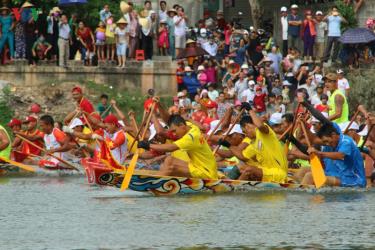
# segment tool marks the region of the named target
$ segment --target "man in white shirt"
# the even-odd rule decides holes
[[[316,14],[316,25],[315,23],[316,31],[315,47],[316,53],[316,60],[321,60],[323,57],[325,43],[325,39],[328,28],[327,23],[323,21],[323,12],[321,11],[317,11]]]
[[[317,85],[315,92],[316,92],[315,94],[311,96],[310,101],[311,99],[311,103],[315,108],[315,106],[320,104],[322,103],[321,100],[321,96],[324,92],[324,83]]]
[[[179,7],[177,11],[179,13],[173,19],[175,26],[175,30],[174,32],[175,36],[175,40],[176,56],[185,48],[186,44],[186,27],[187,27],[186,23],[188,19],[187,18],[185,15],[184,10],[182,7]]]
[[[347,97],[349,96],[350,88],[349,82],[348,81],[344,76],[344,71],[342,69],[338,69],[340,70],[337,70],[338,82],[338,89]]]
[[[306,80],[306,83],[302,85],[299,85],[299,90],[300,88],[304,88],[306,89],[309,96],[309,100],[311,101],[312,96],[314,96],[316,94],[315,89],[316,89],[316,85],[313,82],[313,75],[311,74],[310,73]]]
[[[283,57],[285,57],[288,53],[288,16],[287,9],[286,7],[282,7],[281,10],[281,20],[282,34],[282,38],[283,42],[282,43],[282,47]]]
[[[216,57],[217,54],[218,46],[215,42],[213,37],[210,37],[210,39],[204,43],[203,42],[202,47],[210,56],[215,57]]]
[[[59,37],[58,41],[59,55],[59,66],[62,67],[67,67],[67,65],[69,57],[70,45],[71,39],[70,35],[71,31],[70,27],[68,23],[68,20],[66,15],[62,15],[59,24]]]
[[[240,72],[239,74],[239,78],[237,82],[235,84],[235,92],[237,96],[237,99],[241,101],[243,98],[243,94],[245,90],[249,88],[247,78],[246,80],[244,72]]]
[[[166,1],[162,0],[164,1],[160,1],[159,19],[159,22],[163,20],[165,20],[166,21],[168,17],[167,12],[166,6],[167,7]]]
[[[255,96],[255,82],[254,80],[250,80],[248,83],[248,87],[250,87],[243,92],[241,101],[244,102],[252,102]]]

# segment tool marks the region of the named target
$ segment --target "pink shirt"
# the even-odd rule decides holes
[[[203,72],[198,74],[198,79],[201,84],[202,85],[203,85],[207,84],[208,80],[207,82],[207,75]]]
[[[216,75],[216,71],[215,67],[208,67],[207,69],[206,67],[205,73],[207,76],[207,82],[216,83],[217,83]]]
[[[232,34],[232,31],[228,29],[224,31],[225,39],[225,43],[226,45],[230,45],[230,38]]]

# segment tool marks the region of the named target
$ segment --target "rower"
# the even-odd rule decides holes
[[[44,139],[44,133],[38,129],[37,128],[37,119],[33,116],[28,116],[22,123],[26,125],[26,129],[24,132],[20,131],[21,132],[15,132],[15,134],[19,135],[29,140],[41,148],[45,147],[44,146],[43,137]],[[20,148],[20,152],[17,152],[15,160],[19,162],[24,162],[25,158],[27,157],[40,156],[41,154],[41,150],[33,145],[25,141],[23,141]]]
[[[324,79],[326,88],[330,91],[331,94],[329,98],[329,120],[333,121],[339,125],[343,123],[348,122],[349,116],[349,106],[347,100],[345,96],[338,88],[338,79],[336,74],[334,73],[329,73],[322,79]]]
[[[321,152],[312,147],[308,149],[309,155],[313,153],[317,155],[323,160],[325,167],[325,173],[327,177],[326,185],[330,186],[353,187],[366,187],[366,179],[363,159],[359,150],[356,144],[351,137],[344,135],[331,124],[326,124],[321,127],[317,134],[322,141],[323,149]],[[314,183],[311,172],[308,172],[305,176],[301,184],[309,185],[313,185]]]
[[[7,160],[10,159],[11,149],[11,144],[10,137],[8,133],[4,127],[0,125],[0,157],[7,159]]]
[[[241,127],[246,136],[250,139],[251,143],[242,152],[238,152],[232,148],[231,149],[235,155],[246,163],[244,167],[241,170],[240,180],[245,180],[269,182],[284,183],[287,179],[288,162],[283,148],[278,139],[274,131],[266,124],[261,121],[257,116],[254,110],[250,109],[249,114],[251,116],[244,116],[240,122]]]
[[[77,116],[77,112],[81,112],[81,111],[86,113],[91,114],[94,112],[95,112],[94,106],[92,104],[88,99],[83,96],[83,92],[81,88],[77,86],[72,89],[72,96],[75,101],[76,101],[78,110],[75,110],[67,115],[63,122],[67,125],[68,125],[73,118]]]
[[[138,145],[139,148],[150,150],[150,149],[162,152],[172,152],[178,150],[185,150],[191,160],[189,162],[178,159],[172,156],[168,156],[161,167],[160,171],[160,175],[167,176],[172,176],[189,177],[205,179],[218,179],[217,168],[217,164],[214,156],[200,129],[195,124],[188,124],[180,115],[172,115],[169,121],[170,129],[175,135],[177,140],[172,143],[160,144],[151,144],[147,141],[141,141]]]
[[[45,115],[40,118],[40,127],[44,135],[44,141],[46,149],[47,149],[47,153],[52,154],[64,160],[68,159],[67,158],[66,152],[72,148],[69,144],[70,141],[68,136],[64,132],[59,129],[54,127],[54,119],[49,115]],[[58,161],[54,158],[50,157],[47,161],[42,160],[40,163],[42,165],[46,164],[56,166],[58,165]]]
[[[104,135],[104,141],[110,150],[113,157],[120,165],[124,165],[126,157],[128,152],[127,145],[127,141],[125,133],[121,128],[121,126],[119,123],[118,119],[115,115],[111,114],[110,114],[103,121],[105,126]]]
[[[12,118],[8,124],[7,124],[8,126],[11,130],[14,135],[17,133],[22,131],[22,121],[18,119],[14,118],[13,119]],[[11,144],[12,152],[15,151],[19,151],[21,146],[22,141],[18,138],[15,138],[13,142]],[[13,156],[13,153],[12,154]]]

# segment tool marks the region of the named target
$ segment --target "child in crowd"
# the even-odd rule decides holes
[[[115,57],[115,50],[116,46],[115,35],[116,23],[115,25],[113,16],[110,16],[107,20],[107,22],[105,34],[106,37],[105,38],[107,49],[107,58],[113,62]]]
[[[44,60],[46,57],[47,59],[48,52],[51,50],[52,46],[52,45],[48,43],[45,39],[43,34],[41,34],[37,41],[34,44],[32,48],[33,62],[34,67],[39,60]]]
[[[328,113],[328,96],[326,94],[322,94],[320,100],[321,98],[321,104],[316,105],[315,108],[321,112],[325,112]]]
[[[216,89],[215,86],[216,85],[212,83],[208,83],[208,96],[210,99],[211,100],[216,102],[218,97],[219,97],[219,93]]]
[[[199,82],[200,82],[201,86],[205,86],[207,83],[207,76],[205,72],[205,67],[202,65],[201,64],[198,68],[198,73],[197,77]]]
[[[98,26],[95,32],[96,36],[96,42],[98,59],[99,61],[103,61],[105,60],[105,56],[104,51],[105,42],[106,34],[105,36],[106,30],[104,22],[100,21]]]
[[[276,112],[279,113],[285,114],[286,112],[286,107],[284,103],[283,105],[283,97],[282,95],[278,95],[277,97],[276,95],[276,99],[275,103],[276,107]]]
[[[263,116],[266,112],[266,101],[267,95],[262,91],[262,87],[258,86],[256,88],[256,93],[254,99],[254,106],[258,115],[261,116]]]
[[[125,68],[126,58],[127,43],[128,35],[127,22],[124,18],[121,18],[117,23],[117,28],[115,29],[116,43],[117,51],[118,63],[118,67]]]
[[[168,30],[166,22],[166,20],[162,20],[160,21],[159,34],[159,39],[158,43],[159,51],[160,55],[165,56],[168,54],[167,52],[169,48]]]

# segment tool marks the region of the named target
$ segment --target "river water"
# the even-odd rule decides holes
[[[281,191],[275,192],[268,191],[218,195],[191,195],[168,197],[154,197],[130,191],[121,194],[117,189],[88,186],[83,177],[36,177],[34,178],[22,178],[0,179],[0,249],[176,249],[242,249],[259,248],[298,249],[302,248],[311,249],[331,248],[336,249],[362,248],[375,249],[375,192],[346,192],[324,193],[290,192]]]

